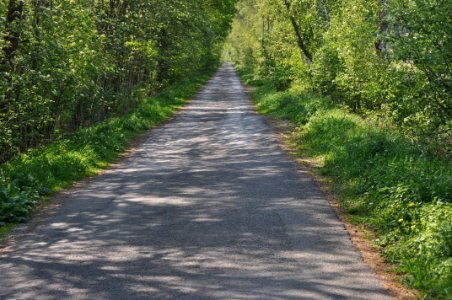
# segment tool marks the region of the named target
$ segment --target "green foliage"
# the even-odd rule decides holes
[[[144,101],[132,112],[122,117],[113,117],[99,124],[78,130],[64,138],[59,139],[48,145],[32,149],[1,166],[0,171],[0,226],[12,222],[21,222],[27,220],[40,199],[68,186],[77,180],[96,173],[100,169],[105,167],[111,162],[117,159],[118,155],[136,135],[145,131],[168,118],[179,107],[209,78],[210,71],[207,75],[197,76],[193,79],[179,82],[162,92]]]
[[[124,0],[81,1],[63,0],[9,0],[0,2],[0,164],[31,148],[51,142],[67,133],[95,124],[112,116],[121,116],[133,110],[150,94],[157,92],[174,82],[216,64],[219,60],[221,47],[228,32],[235,9],[235,0],[173,0],[130,1]]]
[[[258,111],[291,121],[300,127],[294,138],[301,153],[317,159],[323,162],[319,170],[331,179],[341,196],[341,203],[348,211],[353,220],[369,225],[377,232],[378,238],[377,242],[388,259],[397,265],[398,270],[406,274],[404,281],[408,284],[422,290],[431,297],[450,297],[452,290],[452,204],[451,200],[452,188],[452,167],[450,161],[431,154],[408,138],[395,127],[391,127],[377,119],[364,119],[345,110],[336,108],[332,100],[294,87],[287,91],[279,92],[270,84],[262,84],[253,95]]]
[[[452,8],[450,1],[422,0],[353,0],[340,2],[327,0],[243,0],[238,8],[238,13],[226,45],[225,56],[240,70],[253,73],[256,77],[270,81],[280,90],[288,89],[292,83],[308,90],[330,96],[335,103],[361,115],[378,114],[397,126],[420,143],[427,144],[439,154],[450,154],[451,136],[450,126],[451,114],[451,57],[452,49],[450,16]],[[305,58],[312,57],[311,62]]]
[[[451,77],[452,29],[450,0],[358,0],[342,1],[320,0],[243,0],[238,7],[238,12],[224,51],[224,58],[231,61],[248,82],[260,84],[254,95],[258,109],[262,112],[289,119],[300,127],[299,146],[301,151],[324,162],[321,172],[333,179],[342,196],[342,205],[348,209],[353,219],[370,225],[378,232],[385,254],[406,276],[406,283],[425,291],[428,295],[449,298],[452,294],[451,164]]]
[[[452,12],[452,7],[449,1],[413,0],[404,0],[400,1],[388,1],[388,11],[386,19],[391,30],[388,30],[387,37],[392,56],[399,61],[410,61],[412,69],[411,74],[417,74],[418,80],[425,82],[416,92],[421,95],[418,105],[431,105],[430,111],[434,111],[435,108],[446,113],[443,117],[450,117],[450,110],[448,115],[447,111],[450,107],[451,68],[451,58],[452,38],[450,32],[452,32],[452,26],[450,19]]]

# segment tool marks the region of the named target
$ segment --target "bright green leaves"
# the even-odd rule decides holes
[[[174,107],[183,103],[170,97],[185,98],[195,90],[193,84],[179,85],[180,90],[151,103],[147,102],[148,96],[183,78],[189,78],[199,72],[218,64],[222,44],[228,33],[235,8],[235,0],[150,0],[113,0],[91,1],[56,0],[50,1],[10,0],[0,2],[0,163],[16,158],[1,167],[9,174],[7,179],[0,176],[0,222],[18,222],[26,219],[39,196],[93,172],[97,168],[112,160],[134,134],[150,127],[168,116]],[[39,154],[39,149],[30,149],[74,133],[69,140],[60,140],[45,150],[47,154]],[[125,115],[138,107],[136,114],[120,119],[114,118],[99,126],[94,125],[108,118]],[[31,163],[23,156],[17,155],[30,150],[36,156]]]
[[[77,180],[96,173],[99,169],[104,168],[111,162],[116,159],[119,153],[125,148],[132,138],[166,119],[179,107],[185,103],[193,94],[209,77],[211,71],[205,75],[192,77],[188,80],[181,81],[152,98],[146,97],[133,112],[125,116],[111,118],[99,124],[86,128],[82,128],[73,133],[50,144],[29,150],[27,153],[16,157],[0,167],[0,227],[8,223],[22,222],[28,219],[40,198],[66,187]]]
[[[0,222],[22,222],[28,219],[32,211],[40,196],[38,190],[34,187],[35,181],[31,174],[25,175],[24,173],[23,178],[11,181],[6,184],[5,179],[0,176]]]
[[[50,141],[62,134],[97,123],[112,115],[121,115],[130,111],[142,101],[145,96],[163,88],[170,83],[217,63],[224,39],[227,35],[235,9],[235,0],[177,0],[173,1],[153,0],[130,1],[126,0],[82,1],[65,0],[47,1],[13,0],[0,2],[0,163],[28,149]]]
[[[448,160],[427,154],[419,145],[408,138],[397,128],[391,127],[374,118],[365,119],[337,108],[326,98],[296,86],[278,93],[269,82],[257,87],[252,97],[259,111],[279,118],[289,120],[297,126],[291,141],[297,144],[301,155],[314,159],[316,168],[333,183],[333,187],[340,196],[341,205],[348,213],[349,219],[374,229],[378,237],[376,241],[389,261],[394,262],[398,269],[404,273],[406,283],[427,293],[429,299],[437,295],[439,299],[447,298],[450,294],[450,284],[452,276],[452,203],[450,203],[452,191],[452,169]]]
[[[250,70],[259,78],[270,80],[281,90],[287,89],[293,82],[307,89],[330,95],[337,104],[345,105],[354,112],[365,115],[377,112],[409,134],[425,143],[431,144],[440,153],[450,152],[450,144],[451,78],[450,64],[452,51],[451,26],[450,18],[452,7],[448,1],[418,0],[354,0],[341,2],[329,0],[244,0],[238,6],[239,10],[225,52],[225,57],[233,61],[237,68],[246,71]],[[312,64],[306,63],[306,53],[312,54]]]
[[[344,202],[353,217],[373,226],[378,232],[387,257],[398,263],[399,268],[407,274],[406,281],[413,286],[421,288],[431,295],[451,296],[452,273],[451,254],[452,246],[450,170],[451,138],[451,84],[452,23],[450,19],[452,8],[449,0],[352,0],[346,1],[324,0],[242,0],[238,6],[239,10],[224,52],[225,59],[231,60],[248,81],[259,82],[261,86],[255,95],[258,110],[288,119],[301,126],[299,144],[301,148],[324,163],[322,170],[343,188]],[[299,51],[302,47],[312,54],[312,64],[307,63]],[[346,111],[360,114],[365,120]],[[319,113],[314,107],[324,107]],[[311,97],[320,94],[326,97]]]

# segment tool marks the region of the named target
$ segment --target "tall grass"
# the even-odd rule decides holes
[[[22,222],[28,219],[31,215],[35,206],[44,198],[72,184],[77,180],[95,174],[117,159],[119,155],[129,144],[133,138],[167,119],[172,116],[175,110],[186,103],[195,92],[210,76],[211,72],[206,75],[201,75],[175,84],[164,91],[148,99],[144,99],[140,106],[133,112],[125,116],[112,118],[97,125],[80,130],[69,136],[56,141],[49,145],[31,150],[0,166],[0,228],[11,227],[7,224]]]
[[[452,298],[452,222],[451,187],[452,170],[450,161],[443,157],[436,156],[402,134],[397,129],[375,118],[363,118],[336,107],[327,98],[304,92],[295,87],[287,91],[279,92],[269,84],[250,82],[259,85],[253,95],[253,100],[261,113],[288,120],[299,126],[293,137],[300,153],[322,162],[319,169],[322,174],[330,178],[336,191],[340,194],[340,202],[352,221],[364,224],[375,231],[378,237],[376,241],[387,260],[396,264],[397,270],[405,274],[404,279],[405,283],[424,292],[427,298]]]

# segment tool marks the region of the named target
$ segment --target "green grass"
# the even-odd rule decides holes
[[[0,226],[0,241],[3,240],[14,227],[17,224],[6,224],[2,226]]]
[[[427,298],[450,299],[452,295],[452,219],[451,188],[452,168],[449,160],[433,155],[402,134],[398,130],[376,119],[364,119],[332,105],[328,98],[322,97],[293,88],[287,91],[279,92],[269,84],[258,82],[250,82],[258,87],[253,94],[253,100],[259,112],[290,121],[297,125],[298,129],[293,138],[298,146],[298,151],[302,154],[322,162],[319,172],[331,179],[335,191],[339,193],[341,206],[347,211],[350,220],[367,226],[375,231],[378,237],[376,241],[388,261],[395,263],[397,270],[405,274],[403,281],[409,286],[419,289]]]
[[[201,85],[205,83],[211,74],[196,76],[190,80],[182,81],[173,85],[162,92],[142,102],[140,106],[131,113],[122,117],[114,117],[94,126],[80,130],[68,137],[56,141],[49,145],[33,149],[22,155],[17,157],[0,167],[0,238],[12,228],[12,224],[25,221],[30,217],[37,204],[47,197],[69,186],[78,180],[95,174],[116,160],[121,152],[123,152],[135,137],[171,117],[178,108],[185,104]]]

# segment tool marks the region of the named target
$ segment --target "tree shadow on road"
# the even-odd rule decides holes
[[[344,299],[387,298],[386,292],[369,279],[371,273],[360,261],[340,223],[324,198],[306,174],[302,172],[283,154],[268,127],[246,106],[226,112],[221,101],[239,101],[233,97],[218,95],[219,100],[207,108],[197,103],[213,95],[207,88],[184,113],[171,123],[156,131],[142,147],[116,169],[90,180],[66,199],[57,213],[43,220],[35,230],[20,240],[11,252],[1,258],[0,298],[78,298],[115,299],[121,298],[136,299]]]

